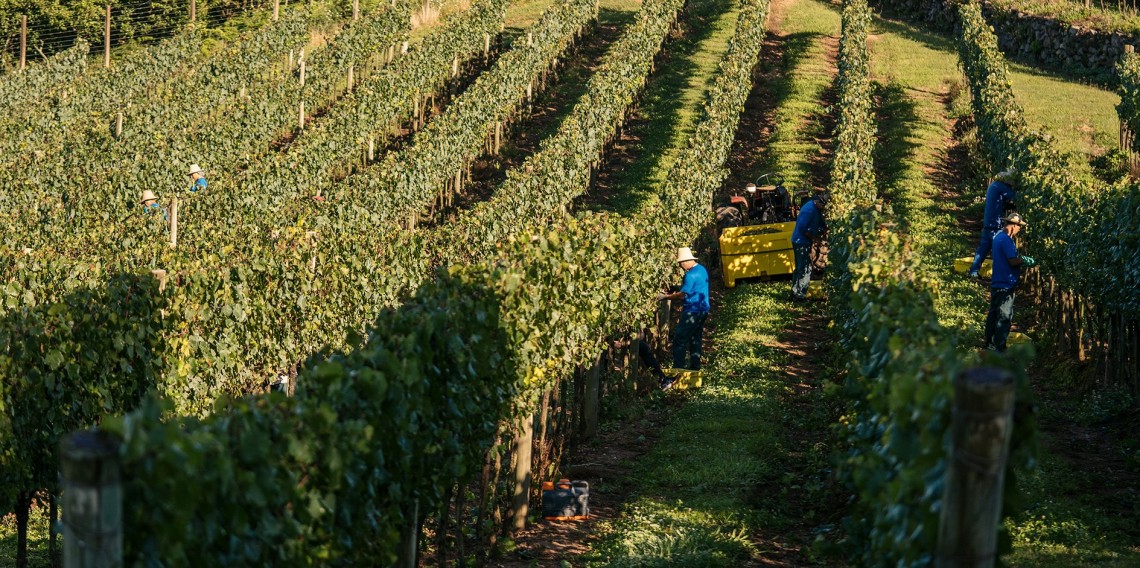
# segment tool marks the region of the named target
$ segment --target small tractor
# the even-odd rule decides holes
[[[799,208],[792,194],[784,187],[782,177],[775,174],[764,174],[754,182],[748,183],[742,193],[738,191],[724,204],[716,209],[716,215],[721,266],[726,287],[734,287],[736,279],[756,277],[766,278],[792,273],[794,269],[794,257],[791,238]],[[767,182],[771,184],[760,186],[759,182]]]

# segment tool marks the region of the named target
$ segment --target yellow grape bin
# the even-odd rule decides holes
[[[733,288],[737,279],[746,278],[768,278],[774,276],[790,274],[794,271],[794,257],[791,240],[795,222],[786,222],[771,224],[723,228],[719,240],[720,258],[723,275],[726,287]]]

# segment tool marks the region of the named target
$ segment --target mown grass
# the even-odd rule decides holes
[[[705,383],[673,417],[653,449],[635,468],[636,488],[617,519],[598,527],[603,540],[585,559],[588,566],[655,566],[730,567],[764,560],[771,552],[751,537],[759,531],[782,531],[824,515],[812,505],[822,503],[829,452],[826,444],[808,442],[802,433],[825,431],[830,420],[830,405],[813,399],[824,396],[820,390],[802,391],[802,378],[788,371],[797,359],[779,344],[798,331],[795,324],[798,308],[781,300],[786,291],[782,284],[758,283],[738,285],[723,297],[716,315],[715,351],[704,371]],[[794,542],[795,535],[783,535]]]
[[[589,209],[610,211],[631,215],[643,206],[654,202],[678,153],[688,142],[700,113],[708,85],[714,76],[719,62],[735,29],[739,8],[736,2],[729,0],[690,0],[681,19],[681,34],[672,38],[648,83],[638,104],[635,118],[627,128],[627,135],[637,140],[628,149],[633,159],[610,177],[603,195],[585,197],[584,204]]]
[[[1096,155],[1118,147],[1118,124],[1115,107],[1120,98],[1115,92],[1070,80],[1058,74],[1046,72],[1025,65],[1009,63],[1010,77],[1017,100],[1024,107],[1027,120],[1032,127],[1051,134],[1062,151]],[[905,23],[876,19],[876,34],[870,42],[877,54],[872,63],[873,71],[879,74],[906,76],[922,84],[934,86],[947,82],[963,82],[957,66],[957,51],[952,38],[925,31]],[[919,50],[908,54],[909,49]]]
[[[793,4],[781,25],[784,52],[783,59],[780,63],[785,79],[774,84],[774,94],[780,101],[774,116],[772,133],[768,151],[764,161],[766,171],[778,173],[784,177],[786,186],[792,190],[803,189],[813,182],[813,164],[817,164],[827,153],[821,142],[829,136],[824,118],[827,111],[821,103],[824,92],[831,86],[834,75],[833,64],[828,61],[827,38],[838,38],[840,30],[840,15],[822,2],[798,1]]]
[[[985,289],[949,270],[954,257],[971,256],[978,236],[961,228],[960,218],[980,220],[985,180],[971,176],[965,159],[953,160],[953,135],[947,102],[960,87],[955,57],[938,39],[892,23],[878,21],[881,33],[873,42],[872,70],[880,82],[880,145],[876,159],[884,189],[926,263],[924,267],[940,284],[935,306],[942,324],[960,331],[963,346],[978,345],[987,303]],[[1051,451],[1049,438],[1045,439],[1035,470],[1020,479],[1026,510],[1007,524],[1015,549],[1002,559],[1012,566],[1140,566],[1140,548],[1134,538],[1137,515],[1121,514],[1121,508],[1106,504],[1100,479]],[[1021,82],[1020,99],[1038,101],[1070,91],[1070,86],[1058,86],[1055,79],[1039,83]],[[1071,411],[1047,406],[1042,413],[1058,416]]]
[[[967,161],[954,160],[952,123],[947,107],[954,96],[963,96],[956,56],[938,43],[938,38],[912,34],[909,28],[876,18],[870,46],[872,74],[877,83],[879,134],[875,157],[881,192],[892,205],[923,262],[923,269],[939,283],[935,307],[942,325],[959,331],[966,346],[980,342],[987,303],[985,290],[952,271],[954,259],[972,255],[977,243],[977,236],[965,230],[958,220],[981,213],[976,207],[978,195],[984,197],[984,182],[971,177]]]

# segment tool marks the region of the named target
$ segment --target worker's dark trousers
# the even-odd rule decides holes
[[[638,342],[639,355],[641,360],[646,367],[652,370],[653,374],[660,378],[664,376],[663,371],[648,342],[643,340]]]
[[[812,266],[810,253],[812,245],[811,243],[793,244],[795,267],[792,279],[792,288],[791,293],[794,298],[801,299],[805,298],[811,279]]]
[[[673,367],[679,369],[700,370],[700,362],[702,343],[703,329],[707,313],[696,313],[686,312],[681,315],[680,321],[674,331],[672,348],[673,352]],[[689,353],[689,364],[686,366],[686,353]]]
[[[1008,335],[1011,327],[1015,294],[1014,289],[1006,289],[992,288],[991,293],[990,308],[987,317],[985,331],[985,343],[987,348],[1002,352],[1006,351]]]
[[[1000,229],[983,228],[981,233],[980,242],[975,254],[975,256],[970,268],[971,273],[979,271],[983,262],[991,254],[993,238]]]

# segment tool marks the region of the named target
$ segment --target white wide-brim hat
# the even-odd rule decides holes
[[[687,261],[695,261],[698,259],[693,255],[690,247],[682,247],[678,249],[678,255],[677,262],[679,263]]]
[[[187,175],[192,176],[197,173],[205,173],[203,169],[197,164],[191,164],[189,171]]]
[[[149,200],[157,200],[157,197],[152,190],[145,190],[144,191],[140,200],[140,203],[144,203]]]

